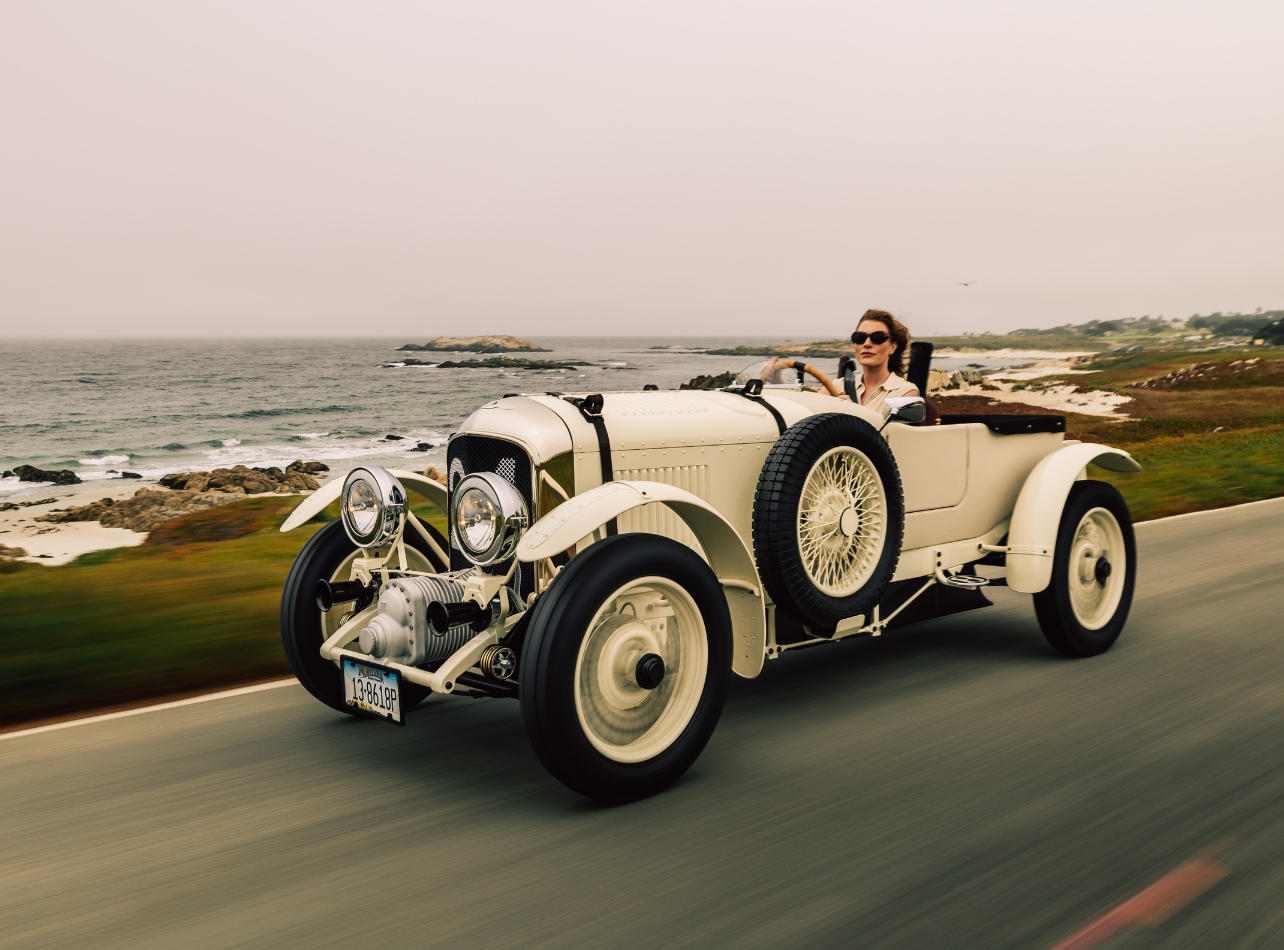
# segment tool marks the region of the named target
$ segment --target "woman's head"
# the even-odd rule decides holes
[[[853,337],[855,357],[862,367],[877,367],[886,363],[890,372],[903,376],[905,355],[909,347],[910,337],[908,329],[889,312],[870,308],[862,316]]]

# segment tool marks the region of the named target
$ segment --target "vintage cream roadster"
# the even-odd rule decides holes
[[[1127,505],[1114,486],[1086,478],[1089,464],[1121,473],[1140,470],[1126,451],[1065,440],[1063,417],[1023,415],[947,415],[926,425],[924,399],[891,400],[881,413],[851,402],[818,369],[797,364],[824,385],[818,392],[797,384],[766,387],[750,372],[726,390],[512,395],[482,405],[448,442],[447,486],[412,471],[357,468],[306,498],[280,530],[297,528],[339,498],[342,517],[316,532],[297,556],[282,595],[281,628],[285,652],[298,679],[316,698],[337,710],[399,721],[430,693],[516,698],[537,755],[554,776],[578,792],[605,801],[629,801],[661,791],[692,765],[715,730],[732,673],[749,679],[789,650],[838,641],[989,604],[980,589],[989,583],[1032,595],[1039,624],[1051,645],[1071,657],[1099,655],[1120,636],[1133,596],[1137,554]],[[406,491],[421,494],[447,514],[448,538],[411,514]]]

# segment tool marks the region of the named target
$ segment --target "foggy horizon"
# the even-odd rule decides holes
[[[438,335],[841,338],[866,307],[891,309],[919,336],[1007,331],[1097,320],[1284,309],[1284,175],[1284,78],[1277,66],[1284,8],[1263,3],[1082,5],[1058,10],[994,1],[965,9],[938,2],[891,6],[665,3],[635,9],[571,3],[533,9],[505,0],[459,8],[393,3],[377,8],[292,2],[187,7],[140,0],[110,4],[8,5],[0,20],[0,337],[7,339],[316,338],[376,337],[420,342]]]

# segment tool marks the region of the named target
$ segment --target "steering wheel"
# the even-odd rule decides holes
[[[821,384],[828,395],[840,398],[842,394],[834,383],[827,375],[817,368],[801,360],[778,359],[778,366],[788,367],[812,376]]]

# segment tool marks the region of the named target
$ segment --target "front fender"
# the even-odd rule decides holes
[[[1042,459],[1027,477],[1017,500],[1010,524],[1006,561],[1008,585],[1011,589],[1025,593],[1036,593],[1045,589],[1051,581],[1053,556],[1062,512],[1071,487],[1090,462],[1112,472],[1141,472],[1141,467],[1126,451],[1095,443],[1068,444]]]
[[[762,669],[766,637],[765,605],[754,559],[735,529],[711,506],[694,494],[664,483],[639,481],[614,481],[575,496],[557,507],[528,530],[517,547],[517,558],[528,563],[563,552],[608,522],[635,508],[654,503],[664,503],[682,519],[696,536],[727,597],[735,639],[732,668],[737,675],[753,679]]]
[[[347,474],[342,477],[335,477],[308,496],[285,520],[280,529],[282,533],[295,529],[318,514],[339,497]],[[446,486],[419,473],[405,470],[389,469],[389,473],[408,487],[413,488],[435,505],[444,513],[448,513],[448,492]]]

